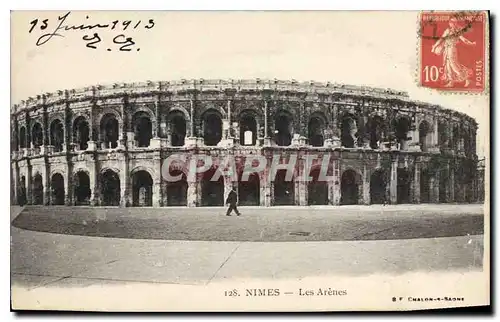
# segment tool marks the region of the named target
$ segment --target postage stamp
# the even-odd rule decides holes
[[[489,40],[487,15],[475,13],[422,13],[418,11],[76,11],[11,11],[11,98],[9,132],[1,138],[10,141],[10,194],[1,193],[11,212],[4,236],[10,235],[10,278],[12,311],[40,310],[127,312],[246,312],[401,311],[480,306],[486,311],[490,305],[490,99],[487,51]],[[416,49],[418,21],[421,25],[422,57]],[[414,75],[422,58],[422,87]]]
[[[420,40],[420,60],[419,77],[421,86],[442,90],[480,92],[484,91],[486,82],[485,60],[486,52],[485,36],[487,17],[484,12],[474,12],[456,11],[454,12],[423,12],[420,17],[420,28],[419,32]]]

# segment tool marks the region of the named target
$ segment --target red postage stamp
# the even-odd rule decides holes
[[[487,13],[478,11],[468,12],[423,12],[420,16],[420,28],[419,32],[420,40],[420,86],[443,90],[481,92],[485,89],[486,77],[487,77],[485,68],[487,64],[486,57],[486,31]]]

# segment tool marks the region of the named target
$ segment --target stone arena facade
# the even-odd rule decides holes
[[[97,86],[45,94],[21,102],[11,108],[11,152],[12,204],[174,207],[222,206],[231,187],[236,187],[240,205],[272,206],[277,205],[314,205],[436,203],[467,203],[478,201],[476,141],[477,123],[467,115],[427,103],[411,100],[407,93],[384,89],[326,83],[267,80],[206,80],[201,79]],[[269,160],[277,154],[284,162],[294,154],[299,156],[291,181],[284,180],[284,170],[279,170],[274,181],[268,178],[269,165],[260,173],[253,173],[248,181],[230,179],[224,174],[216,181],[208,180],[218,169],[219,164],[215,161],[210,169],[189,179],[184,166],[173,166],[167,170],[173,175],[180,175],[181,181],[169,182],[161,175],[163,161],[173,154],[181,154],[188,160],[198,154],[213,156],[216,160],[235,155],[237,172],[240,176],[243,165],[240,157],[259,154]],[[329,156],[328,181],[318,181],[319,165],[313,162],[310,174],[312,181],[299,180],[305,169],[303,157],[309,155]]]

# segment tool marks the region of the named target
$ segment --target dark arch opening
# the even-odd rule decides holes
[[[90,179],[87,173],[83,171],[80,171],[75,174],[74,179],[74,201],[76,206],[83,205],[89,205],[91,196]]]
[[[429,172],[425,169],[421,171],[420,176],[420,202],[423,203],[429,203],[430,201],[430,177]]]
[[[411,178],[410,173],[407,169],[403,168],[398,168],[397,173],[397,203],[400,204],[410,203],[410,190]]]
[[[242,174],[240,174],[239,179],[238,186],[239,204],[245,206],[249,206],[254,205],[258,206],[260,203],[260,181],[258,173],[253,173],[249,175],[247,180],[243,181]]]
[[[142,111],[134,113],[132,121],[134,133],[134,139],[137,143],[137,147],[147,147],[150,145],[150,141],[152,137],[152,123],[149,114]]]
[[[240,133],[240,144],[248,146],[255,145],[257,137],[257,123],[255,117],[247,114],[248,115],[243,115],[240,119],[240,125],[239,123]]]
[[[153,181],[151,176],[148,171],[142,170],[135,172],[132,176],[132,202],[133,206],[148,207],[152,206],[153,186]]]
[[[113,171],[108,169],[108,170],[101,174],[101,186],[102,206],[118,206],[120,203],[120,181],[119,177],[117,173]]]
[[[399,117],[395,122],[395,134],[399,147],[400,150],[407,150],[408,133],[410,130],[411,121],[406,117]]]
[[[294,205],[295,201],[294,179],[293,178],[289,181],[286,180],[286,176],[287,170],[281,169],[277,171],[274,183],[274,205]]]
[[[370,194],[371,204],[384,204],[388,202],[386,199],[387,179],[387,174],[385,170],[378,169],[372,173],[370,180]]]
[[[341,181],[341,199],[340,203],[343,205],[353,205],[358,204],[359,196],[359,186],[357,178],[357,173],[353,170],[347,170],[342,174]]]
[[[50,145],[54,146],[54,152],[58,152],[62,151],[63,147],[64,139],[64,128],[62,122],[57,119],[53,121],[52,122],[50,126]]]
[[[33,126],[32,131],[32,138],[33,146],[36,148],[41,147],[39,146],[43,145],[43,132],[42,127],[40,123],[36,122]]]
[[[119,123],[114,114],[106,114],[101,121],[101,137],[103,141],[104,148],[115,148],[118,146],[119,130]]]
[[[322,147],[324,144],[324,135],[323,135],[325,128],[325,122],[323,118],[319,116],[313,116],[310,120],[308,126],[308,130],[309,144],[313,146],[314,147]]]
[[[36,174],[33,179],[32,186],[32,194],[33,198],[32,199],[32,203],[35,205],[43,205],[43,197],[44,189],[42,176],[40,174]]]
[[[20,148],[25,148],[27,147],[27,143],[26,128],[23,126],[22,126],[19,131],[19,144]]]
[[[368,127],[369,131],[370,148],[375,149],[379,149],[386,135],[385,130],[386,132],[384,120],[379,116],[375,116],[370,119]]]
[[[24,206],[27,202],[26,183],[26,179],[24,175],[20,177],[20,183],[18,189],[18,203],[20,206]]]
[[[353,148],[355,147],[357,131],[357,127],[355,119],[353,117],[349,115],[345,115],[342,119],[341,124],[341,146],[347,148]]]
[[[183,114],[174,112],[169,117],[169,122],[171,138],[171,146],[184,146],[185,142],[186,130],[186,122],[185,118]]]
[[[222,118],[217,112],[213,111],[208,111],[204,114],[203,121],[203,130],[204,144],[208,146],[215,146],[221,141],[222,137]]]
[[[88,148],[89,134],[89,125],[87,121],[84,116],[79,116],[79,117],[75,119],[74,123],[73,132],[73,142],[76,143],[76,146],[78,150],[85,150]]]
[[[187,206],[187,195],[188,185],[186,175],[182,171],[178,170],[170,169],[170,175],[174,177],[181,175],[181,180],[171,182],[167,182],[167,206]]]
[[[313,179],[308,182],[308,205],[328,205],[328,186],[327,182],[320,177],[321,169],[318,167],[311,170],[310,177]]]
[[[287,146],[291,145],[292,136],[292,132],[291,128],[292,124],[292,117],[283,113],[279,113],[275,121],[275,141],[278,146]]]
[[[224,179],[222,175],[215,181],[212,180],[214,174],[219,171],[213,167],[208,171],[204,172],[201,183],[202,193],[202,201],[201,199],[202,206],[224,206]]]
[[[452,130],[452,139],[450,142],[450,148],[454,150],[454,151],[458,151],[459,150],[460,134],[459,126],[455,125]]]
[[[51,200],[53,205],[64,205],[65,203],[65,194],[64,179],[62,175],[58,173],[56,173],[52,176],[51,181],[51,185],[52,191]]]

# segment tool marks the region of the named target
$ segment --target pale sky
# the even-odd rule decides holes
[[[99,84],[202,78],[244,79],[252,78],[306,81],[313,80],[388,88],[407,91],[412,99],[433,103],[468,114],[479,123],[477,154],[481,156],[489,153],[489,95],[445,94],[417,86],[418,43],[417,32],[418,12],[318,12],[159,12],[72,12],[65,21],[66,25],[109,23],[120,20],[115,30],[63,31],[64,37],[54,37],[42,46],[36,46],[37,39],[43,34],[56,29],[58,17],[67,12],[16,12],[12,14],[12,103],[43,93]],[[113,38],[122,33],[136,42],[131,52],[119,52]],[[101,39],[96,49],[85,48],[87,42],[81,39],[85,35],[92,37],[94,32],[98,32]],[[117,28],[123,19],[132,21],[125,32]],[[144,28],[149,19],[154,19],[155,25],[149,30]],[[42,19],[48,19],[46,30],[40,30]],[[38,22],[30,34],[31,21],[37,18]],[[137,29],[132,29],[140,19],[141,23]]]

